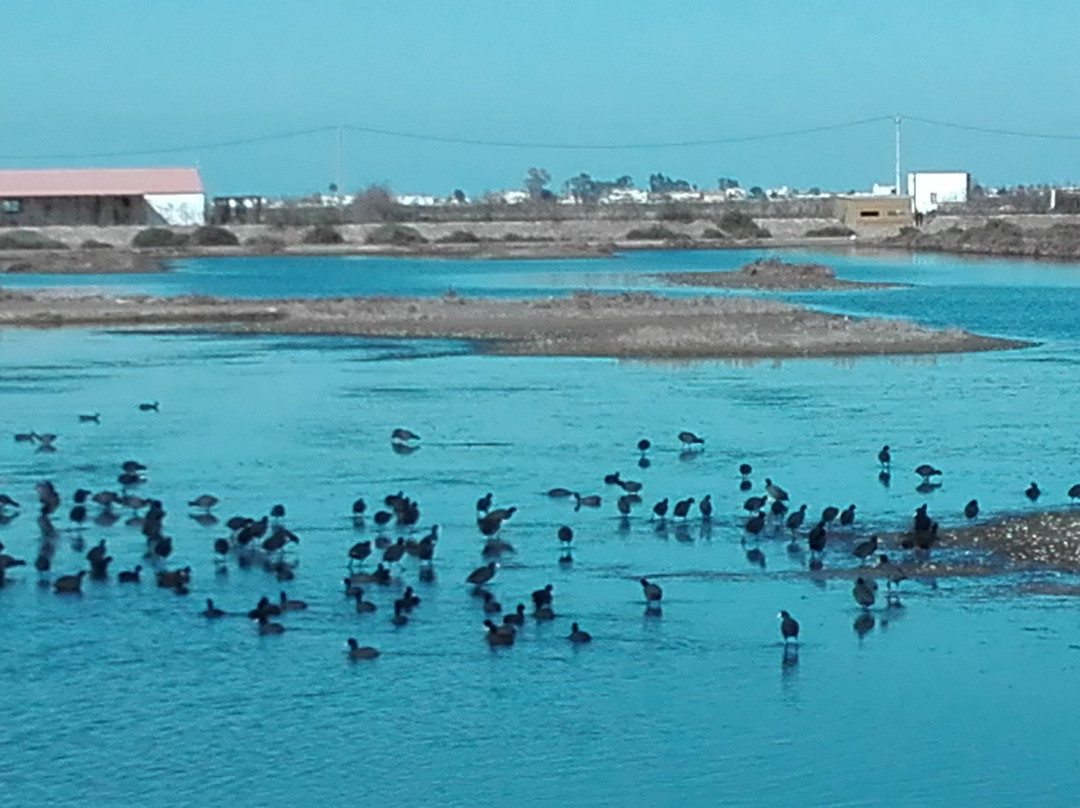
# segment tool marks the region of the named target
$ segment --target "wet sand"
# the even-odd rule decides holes
[[[980,336],[956,329],[931,330],[903,321],[852,317],[822,313],[776,301],[707,297],[675,299],[645,293],[606,295],[579,292],[567,298],[498,300],[450,295],[440,298],[370,298],[233,300],[210,297],[73,296],[0,292],[0,327],[22,328],[156,326],[213,326],[215,330],[253,333],[346,335],[409,338],[449,338],[476,341],[484,351],[503,355],[644,358],[771,358],[967,352],[1028,347],[1028,343]]]

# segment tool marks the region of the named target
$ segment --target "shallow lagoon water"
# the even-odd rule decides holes
[[[33,570],[17,569],[0,595],[0,660],[8,707],[1,781],[15,804],[347,805],[360,801],[452,805],[683,804],[688,805],[1073,804],[1080,780],[1070,739],[1080,713],[1073,695],[1080,658],[1080,624],[1073,599],[1018,595],[1016,585],[1029,577],[904,582],[903,609],[875,608],[876,627],[859,639],[849,581],[811,581],[781,536],[764,538],[765,570],[746,561],[737,463],[750,460],[758,488],[769,475],[811,508],[858,503],[858,533],[898,528],[923,500],[947,523],[976,495],[989,515],[1029,510],[1022,490],[1034,478],[1060,506],[1077,469],[1075,324],[1036,306],[1015,306],[1016,291],[1080,303],[1075,267],[1024,267],[1022,283],[981,276],[982,267],[936,259],[919,289],[809,296],[820,305],[947,321],[970,328],[982,316],[1045,344],[1025,351],[938,357],[792,361],[667,363],[475,357],[463,343],[85,331],[0,333],[0,404],[6,429],[60,432],[55,455],[0,441],[1,490],[31,498],[34,481],[54,479],[67,499],[74,487],[113,488],[118,463],[134,456],[151,467],[141,494],[164,498],[178,563],[195,568],[187,599],[153,587],[86,583],[82,598],[61,598],[37,587]],[[372,504],[398,488],[420,499],[423,529],[438,521],[437,582],[418,588],[424,602],[404,629],[388,623],[394,590],[370,592],[380,611],[359,617],[339,592],[345,548],[377,529],[353,527],[347,505],[360,494]],[[244,617],[208,623],[196,615],[205,597],[238,612],[282,588],[259,569],[215,575],[210,544],[226,531],[188,520],[184,500],[206,490],[222,496],[221,517],[287,504],[301,564],[287,590],[312,608],[285,618],[287,634],[260,639]],[[506,559],[491,588],[508,609],[550,580],[559,620],[527,627],[516,646],[493,654],[483,642],[480,607],[460,582],[481,561],[472,503],[488,490],[522,510],[503,530],[519,551]],[[400,293],[441,293],[446,287],[568,291],[593,269],[614,277],[609,261],[556,267],[403,261]],[[653,500],[706,494],[717,503],[712,529],[658,530],[646,516]],[[86,545],[106,537],[118,570],[139,563],[143,539],[123,524],[85,529]],[[602,476],[615,470],[645,483],[645,506],[621,524]],[[842,276],[920,277],[920,263],[881,256],[838,267]],[[31,508],[0,529],[8,553],[32,557],[38,537]],[[798,664],[785,666],[775,613],[788,608],[804,626]],[[578,511],[541,493],[556,484],[606,496],[602,509]],[[639,576],[655,577],[665,587],[664,615],[644,616]],[[923,497],[911,468],[927,460],[946,470],[943,488]],[[423,435],[419,452],[393,454],[386,436],[402,424]],[[350,664],[343,656],[348,635],[384,651],[375,663]],[[565,522],[576,530],[573,567],[559,568],[555,529]],[[895,448],[892,485],[880,485],[874,455],[886,441]],[[682,428],[705,435],[705,452],[683,456],[674,436]],[[826,564],[844,565],[853,534],[835,533]],[[564,639],[574,619],[595,635],[592,646],[573,649]],[[650,468],[639,470],[633,444],[644,435],[654,440]],[[60,572],[79,569],[82,555],[67,547],[56,554]],[[651,257],[661,267],[735,257]],[[329,293],[314,275],[306,287],[252,294]],[[989,313],[955,302],[968,293],[991,300]],[[76,412],[102,412],[102,424],[75,424]],[[139,413],[136,402],[157,399],[161,413]],[[212,292],[205,273],[186,291]],[[963,318],[933,307],[946,296]],[[161,279],[119,278],[132,289]]]

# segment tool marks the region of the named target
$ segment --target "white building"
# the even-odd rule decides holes
[[[922,214],[934,211],[943,203],[964,202],[968,200],[970,188],[970,176],[967,172],[945,171],[929,171],[927,172],[914,172],[907,175],[908,195],[912,198],[915,212]]]
[[[598,201],[602,204],[637,203],[647,203],[649,199],[649,193],[643,189],[625,188],[612,188]]]

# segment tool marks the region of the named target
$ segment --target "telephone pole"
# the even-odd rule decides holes
[[[338,194],[343,198],[345,192],[344,185],[345,142],[345,129],[344,125],[339,124],[338,129],[337,182]]]
[[[898,113],[894,118],[895,130],[895,194],[898,196],[902,195],[901,184],[901,131],[902,117]]]

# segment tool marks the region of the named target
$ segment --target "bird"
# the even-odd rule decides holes
[[[572,540],[574,535],[573,531],[569,526],[563,525],[557,530],[557,536],[560,542],[564,544],[569,544]]]
[[[831,522],[836,519],[840,512],[838,508],[834,506],[828,506],[822,511],[821,521],[827,523]]]
[[[878,558],[878,569],[887,579],[887,588],[891,589],[894,585],[899,590],[900,583],[907,578],[904,571],[897,565],[889,560],[888,555],[882,554]]]
[[[695,499],[691,497],[677,502],[674,507],[673,512],[674,516],[685,519],[687,516],[691,507],[695,501]]]
[[[652,509],[653,514],[658,518],[662,519],[667,515],[669,504],[669,499],[665,497],[665,498],[655,504]]]
[[[9,495],[0,493],[0,510],[10,507],[18,509],[20,507],[19,503],[10,497]]]
[[[363,498],[357,498],[352,505],[352,512],[354,517],[359,517],[363,515],[366,510],[366,504]]]
[[[356,543],[349,549],[348,554],[350,561],[363,561],[372,553],[372,542],[369,540]]]
[[[137,565],[133,570],[126,570],[119,573],[117,577],[118,582],[123,583],[136,583],[140,582],[141,565]]]
[[[860,577],[855,580],[852,592],[854,598],[858,605],[864,609],[868,609],[874,605],[876,598],[875,593],[876,585],[872,582],[867,582],[864,578]]]
[[[877,551],[879,540],[878,536],[872,535],[870,539],[856,544],[853,550],[853,555],[863,561],[873,555]]]
[[[616,503],[617,509],[622,516],[628,516],[631,512],[632,501],[629,496],[625,495],[619,497]]]
[[[739,467],[739,472],[742,477],[748,477],[752,472],[752,466],[748,463],[742,463]]]
[[[487,641],[490,646],[509,646],[513,645],[516,635],[516,630],[513,625],[503,623],[502,626],[497,625],[490,620],[485,620],[484,625],[488,629],[486,637]]]
[[[601,497],[598,495],[590,495],[582,496],[575,492],[573,496],[575,497],[575,511],[583,507],[599,507],[601,504]]]
[[[360,646],[356,639],[351,637],[347,639],[348,649],[348,655],[351,660],[371,660],[380,656],[380,652],[375,648],[371,646]]]
[[[393,605],[394,613],[391,618],[391,623],[397,627],[401,627],[408,624],[409,619],[405,612],[406,611],[404,601],[400,599],[395,600]]]
[[[485,514],[489,512],[493,503],[493,494],[489,492],[481,498],[479,498],[476,504],[476,512]]]
[[[679,441],[688,447],[694,445],[703,445],[705,440],[692,432],[688,431],[681,431],[678,435]]]
[[[877,457],[880,464],[883,469],[889,467],[891,464],[891,460],[890,447],[886,444],[878,453]]]
[[[782,517],[788,512],[788,507],[785,502],[778,500],[774,500],[770,506],[770,512],[778,518]]]
[[[710,521],[713,513],[713,508],[711,500],[711,495],[706,495],[698,504],[699,510],[702,515],[703,520]]]
[[[546,496],[554,499],[563,498],[567,498],[575,496],[575,492],[563,487],[556,487],[550,489],[546,492]]]
[[[282,611],[299,611],[308,609],[308,605],[304,600],[289,599],[285,591],[281,591],[279,595],[279,606]]]
[[[483,601],[483,611],[488,614],[496,614],[501,612],[502,610],[501,604],[496,600],[491,592],[485,590],[482,595]]]
[[[1077,500],[1075,499],[1080,499],[1080,484],[1077,484],[1070,487],[1067,493],[1070,499]]]
[[[506,625],[523,625],[525,617],[525,604],[519,603],[514,612],[504,615],[503,622]]]
[[[473,585],[478,588],[491,581],[496,572],[496,562],[491,562],[486,565],[480,567],[472,571],[466,579],[466,582]]]
[[[756,515],[750,517],[747,521],[745,527],[746,532],[754,536],[758,536],[764,528],[765,524],[765,515],[763,511],[759,511]]]
[[[762,509],[768,500],[768,496],[751,496],[744,501],[743,509],[749,512],[755,512]]]
[[[969,519],[975,519],[979,513],[979,504],[977,499],[972,499],[965,505],[964,510],[965,517]],[[1076,490],[1076,495],[1080,497],[1080,486],[1073,486]],[[1073,493],[1073,489],[1070,489],[1070,497]]]
[[[651,441],[647,439],[643,438],[637,442],[637,448],[639,452],[644,453],[648,451],[651,447]]]
[[[1031,502],[1037,501],[1041,494],[1041,491],[1036,483],[1032,482],[1025,492],[1025,494]]]
[[[662,600],[663,594],[661,587],[659,585],[649,581],[645,578],[641,578],[639,581],[643,589],[643,593],[648,604],[654,604],[658,603]]]
[[[841,512],[839,516],[839,521],[842,526],[849,526],[853,524],[855,516],[856,505],[852,504]]]
[[[824,520],[821,521],[810,530],[807,537],[809,549],[813,552],[821,554],[825,550],[827,539],[827,534]]]
[[[265,614],[260,614],[257,618],[259,626],[259,635],[278,635],[283,634],[285,630],[285,626],[279,623],[271,622]]]
[[[939,476],[943,473],[938,469],[929,464],[922,464],[915,468],[915,473],[923,478],[923,483],[928,483],[931,476]]]
[[[363,600],[364,590],[358,587],[354,590],[355,608],[358,613],[369,613],[377,610],[376,604],[370,601]]]
[[[138,405],[138,410],[145,412],[153,411],[155,412],[159,412],[159,401],[154,401],[152,402],[145,402]]]
[[[766,478],[765,482],[767,494],[775,500],[785,501],[789,499],[789,496],[787,492],[779,486],[773,483],[771,479]]]
[[[591,642],[592,638],[588,632],[580,629],[578,622],[573,622],[571,628],[571,632],[568,636],[568,638],[572,643],[579,644]]]
[[[80,593],[82,580],[86,574],[86,570],[80,570],[77,574],[60,576],[54,583],[54,591],[58,593]]]
[[[779,613],[781,620],[781,631],[785,644],[790,640],[794,640],[797,644],[800,627],[798,621],[790,615],[788,611],[784,610]]]
[[[189,507],[200,508],[208,511],[216,505],[220,501],[217,497],[211,494],[203,494],[188,502]]]
[[[202,613],[202,615],[208,618],[214,619],[222,617],[226,615],[225,611],[214,606],[213,600],[208,598],[206,601],[206,608]]]
[[[270,515],[272,518],[279,519],[284,518],[286,514],[286,510],[284,504],[275,504],[270,511]]]
[[[537,609],[544,606],[550,606],[552,602],[553,589],[553,585],[549,583],[544,588],[533,591],[531,597],[533,601],[534,605]]]
[[[383,556],[383,561],[389,564],[399,562],[403,557],[405,553],[405,543],[404,538],[399,537],[396,542],[385,549]]]
[[[83,413],[78,415],[78,423],[96,423],[100,424],[100,413]]]
[[[407,442],[415,440],[419,440],[419,435],[406,428],[395,428],[391,434],[391,440],[397,442]]]
[[[794,533],[800,528],[804,521],[807,505],[803,503],[800,508],[789,515],[786,520],[786,527]]]

